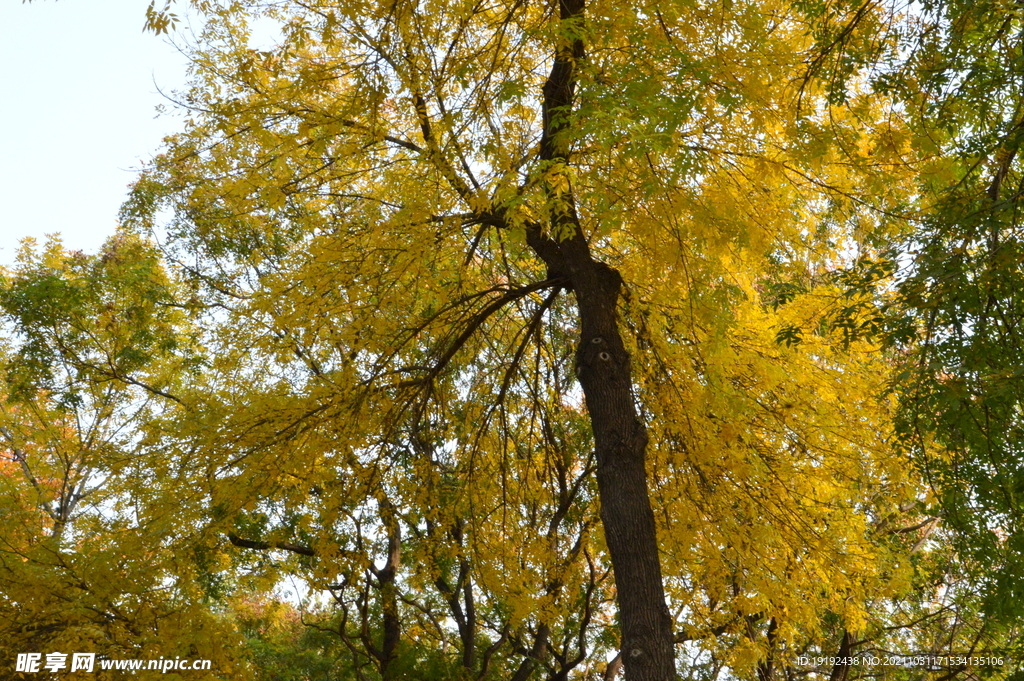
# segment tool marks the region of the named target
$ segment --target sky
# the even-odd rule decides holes
[[[117,212],[135,172],[157,149],[163,136],[176,131],[182,124],[174,113],[156,117],[156,106],[167,101],[159,92],[180,89],[186,81],[187,61],[165,38],[142,32],[148,0],[35,0],[29,5],[16,0],[0,0],[0,265],[11,265],[22,238],[31,236],[42,242],[47,234],[59,231],[66,247],[94,253],[115,230]]]

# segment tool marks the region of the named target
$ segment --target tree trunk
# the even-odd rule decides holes
[[[575,294],[580,317],[581,336],[576,354],[577,370],[594,433],[602,521],[614,571],[621,628],[621,655],[627,681],[673,681],[675,677],[673,624],[665,599],[653,513],[648,494],[645,461],[648,434],[638,415],[634,399],[630,359],[619,332],[616,309],[623,281],[616,270],[593,258],[578,217],[571,190],[554,197],[547,234],[538,223],[527,228],[527,242],[547,265],[550,277],[566,277]],[[543,127],[540,149],[541,161],[568,162],[567,130],[577,77],[576,65],[586,57],[579,30],[570,31],[575,38],[557,49],[550,75],[543,87]],[[584,0],[560,0],[560,19],[564,22],[583,22]],[[548,234],[572,235],[557,242]]]
[[[581,337],[577,352],[577,367],[594,433],[602,521],[614,571],[622,631],[621,653],[627,681],[667,681],[675,678],[673,626],[665,600],[654,520],[648,494],[645,464],[647,432],[636,411],[631,379],[630,359],[619,333],[615,314],[621,282],[618,272],[591,259],[578,274],[570,264],[570,274],[580,311]]]

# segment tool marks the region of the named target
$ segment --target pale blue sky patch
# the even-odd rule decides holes
[[[142,32],[147,0],[38,0],[26,5],[17,0],[0,0],[0,264],[12,264],[20,239],[30,235],[42,242],[46,233],[61,232],[66,247],[93,252],[115,231],[117,211],[138,168],[159,148],[162,137],[182,127],[173,113],[156,118],[156,106],[167,101],[157,92],[179,89],[185,84],[187,61],[165,38]]]

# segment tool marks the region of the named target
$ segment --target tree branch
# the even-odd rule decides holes
[[[238,547],[256,550],[283,550],[306,556],[315,557],[316,553],[313,549],[305,546],[282,542],[268,542],[249,540],[241,538],[233,533],[228,533],[227,537],[232,544]]]

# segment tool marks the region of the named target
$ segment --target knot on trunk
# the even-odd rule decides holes
[[[581,341],[576,353],[576,369],[577,377],[582,381],[589,379],[594,380],[611,381],[616,383],[629,382],[629,356],[619,343],[612,344],[607,341],[604,336],[597,335]]]

